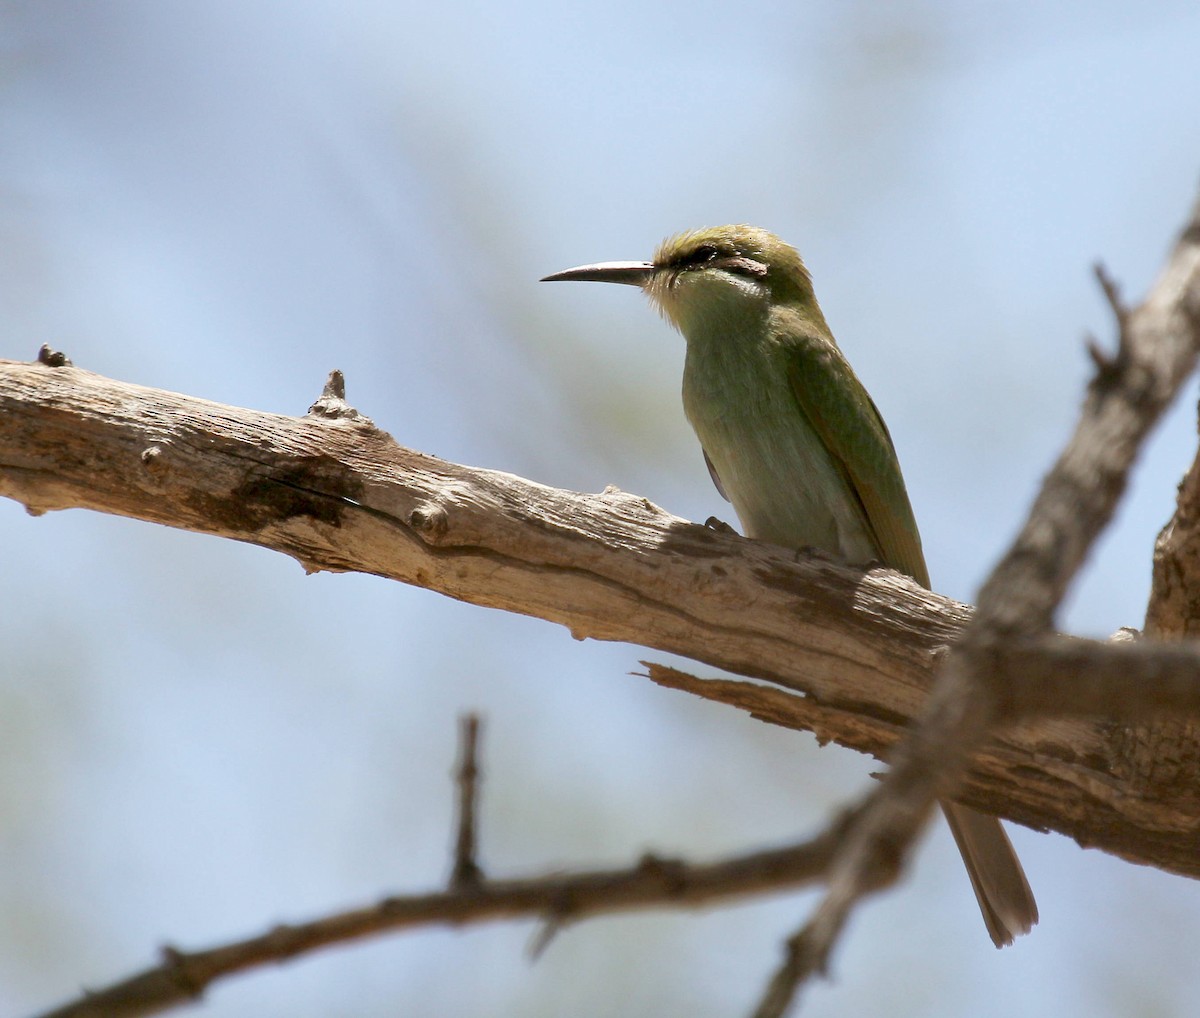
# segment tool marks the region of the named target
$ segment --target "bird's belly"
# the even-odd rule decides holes
[[[736,411],[717,414],[684,403],[691,422],[748,536],[793,548],[811,547],[827,551],[853,564],[865,564],[881,557],[858,498],[814,431],[790,399],[774,406],[771,401],[739,406]]]

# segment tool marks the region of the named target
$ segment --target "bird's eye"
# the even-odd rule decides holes
[[[715,245],[707,244],[701,244],[694,251],[691,260],[697,264],[701,264],[713,261],[719,254],[718,250]]]

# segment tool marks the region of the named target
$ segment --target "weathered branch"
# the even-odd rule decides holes
[[[594,496],[549,488],[506,474],[463,467],[402,448],[354,411],[329,414],[328,392],[317,413],[301,418],[254,412],[112,380],[75,368],[0,361],[0,492],[38,511],[83,507],[255,543],[295,557],[309,570],[358,570],[417,584],[457,598],[562,623],[578,636],[631,642],[686,656],[805,694],[804,706],[820,714],[819,736],[883,754],[916,716],[927,696],[934,661],[970,618],[969,609],[883,569],[865,573],[688,523],[637,497],[612,490]],[[1127,760],[1127,742],[1115,724],[1063,716],[1002,731],[976,754],[959,798],[975,807],[1175,872],[1200,876],[1194,833],[1200,805],[1177,775],[1157,783]]]
[[[387,898],[375,904],[301,923],[278,926],[258,936],[205,950],[187,951],[164,947],[161,964],[40,1016],[43,1018],[103,1018],[150,1014],[197,999],[214,980],[268,964],[282,962],[318,949],[382,933],[438,925],[459,926],[499,920],[548,919],[561,923],[598,915],[653,908],[697,907],[802,886],[820,879],[837,845],[834,837],[825,834],[812,842],[793,847],[750,854],[704,865],[648,856],[628,868],[560,874],[513,880],[485,880],[474,885],[421,895]]]
[[[999,725],[1034,720],[1064,720],[1103,717],[1109,724],[1130,723],[1164,717],[1200,717],[1200,643],[1193,641],[1173,645],[1138,641],[1104,642],[1052,635],[1025,641],[1004,642],[978,654],[976,668],[980,679],[996,686],[995,708]],[[648,678],[663,686],[688,691],[703,698],[739,707],[765,721],[814,733],[823,741],[832,741],[884,759],[900,733],[865,723],[854,729],[854,712],[844,715],[811,699],[757,683],[727,679],[700,679],[670,667],[646,662]]]

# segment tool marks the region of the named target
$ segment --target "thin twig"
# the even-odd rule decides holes
[[[484,880],[473,886],[421,895],[385,898],[376,904],[299,923],[278,926],[264,934],[202,950],[164,949],[160,964],[43,1014],[40,1018],[116,1018],[156,1013],[199,999],[213,982],[228,975],[290,960],[314,950],[388,932],[438,925],[460,926],[498,920],[535,919],[551,915],[576,921],[590,916],[651,908],[687,908],[738,902],[751,895],[773,893],[810,884],[822,878],[836,851],[844,827],[837,826],[803,844],[738,856],[713,863],[693,863],[647,857],[624,869],[556,873],[517,880]]]
[[[1096,262],[1093,267],[1093,271],[1114,317],[1118,327],[1119,339],[1123,336],[1127,327],[1131,312],[1121,296],[1119,286],[1110,274],[1102,262]]]
[[[454,860],[450,881],[450,889],[460,889],[478,885],[484,876],[476,860],[477,833],[477,802],[479,771],[477,753],[480,728],[480,717],[472,712],[460,719],[460,760],[456,782],[458,791],[456,832]]]

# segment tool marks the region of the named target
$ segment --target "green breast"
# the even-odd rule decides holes
[[[732,503],[747,536],[794,548],[811,547],[831,552],[855,565],[881,558],[859,502],[843,474],[801,412],[787,378],[780,349],[766,342],[740,342],[726,334],[689,336],[683,383],[684,410]]]

